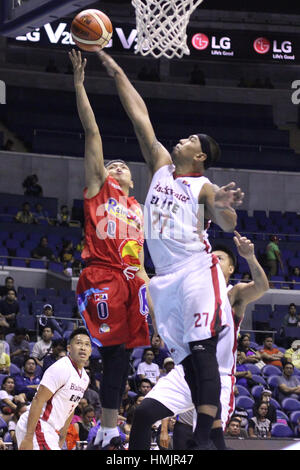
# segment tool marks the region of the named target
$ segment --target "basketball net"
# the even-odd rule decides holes
[[[189,55],[190,53],[187,43],[187,36],[186,31],[190,16],[197,6],[201,4],[203,0],[132,0],[132,4],[135,8],[136,12],[137,44],[135,48],[135,53],[139,53],[145,56],[150,54],[157,58],[164,56],[170,59],[175,56],[181,58],[184,54]]]

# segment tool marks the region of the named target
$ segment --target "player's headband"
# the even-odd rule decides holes
[[[120,159],[113,159],[115,160],[111,160],[107,162],[104,166],[106,167],[104,168],[108,168],[111,164],[117,163],[121,163],[126,165],[127,166],[128,166],[126,162],[124,160]]]

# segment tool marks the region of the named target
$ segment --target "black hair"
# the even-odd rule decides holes
[[[234,267],[234,269],[236,269],[237,263],[237,259],[235,255],[231,249],[225,245],[221,244],[219,244],[212,247],[212,252],[217,251],[222,251],[226,253],[229,257],[231,260],[232,264]]]
[[[32,360],[34,361],[36,366],[38,365],[35,357],[30,356],[30,357],[25,358],[24,362],[23,363],[23,367],[24,367],[28,360]]]
[[[153,386],[151,381],[147,378],[144,378],[140,380],[139,384],[140,386],[142,382],[147,382],[151,387],[152,389],[152,385]]]
[[[89,337],[90,338],[89,334],[86,328],[82,327],[78,327],[72,332],[69,338],[69,344],[75,336],[80,335],[85,335]]]
[[[207,157],[203,164],[205,169],[209,168],[211,166],[219,160],[221,155],[221,151],[219,146],[217,142],[211,137],[205,134],[197,134],[198,137],[201,144],[202,150],[207,156]]]
[[[5,385],[5,383],[6,383],[8,379],[13,379],[15,384],[15,380],[13,376],[8,375],[8,376],[5,377],[2,383],[1,388],[2,389],[3,389],[3,385]]]
[[[150,351],[154,354],[154,352],[152,348],[150,347],[148,347],[144,349],[142,359],[144,359],[146,354],[146,353]]]
[[[54,348],[60,345],[60,346],[64,346],[62,347],[66,348],[66,343],[64,339],[60,338],[53,340],[52,344],[52,348]]]

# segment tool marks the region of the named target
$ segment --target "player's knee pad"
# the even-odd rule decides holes
[[[193,367],[197,389],[196,400],[196,405],[212,405],[218,407],[220,398],[220,379],[217,359],[216,355],[217,337],[213,337],[205,340],[189,343]]]

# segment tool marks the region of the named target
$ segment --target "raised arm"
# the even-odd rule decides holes
[[[239,255],[246,259],[252,276],[252,281],[248,283],[239,283],[233,287],[231,297],[232,304],[235,308],[235,311],[237,315],[241,312],[243,313],[247,304],[256,300],[262,296],[269,288],[269,283],[266,274],[255,256],[254,245],[250,240],[245,237],[242,237],[236,230],[235,233],[234,241],[238,251]]]
[[[237,222],[237,215],[233,206],[239,206],[243,201],[244,194],[239,188],[235,190],[235,183],[233,182],[220,188],[218,186],[207,183],[202,186],[199,197],[199,204],[204,204],[205,219],[211,220],[219,226],[226,232],[233,232]]]
[[[133,125],[144,158],[150,169],[153,174],[161,167],[172,163],[170,155],[164,146],[157,140],[150,120],[147,108],[143,99],[131,83],[122,69],[109,55],[102,51],[98,51],[97,55],[110,76],[114,78],[119,96],[123,106]]]
[[[104,166],[102,142],[98,126],[92,109],[84,86],[85,69],[87,61],[86,59],[82,60],[81,52],[76,52],[74,49],[68,54],[73,66],[74,76],[74,83],[78,113],[85,133],[85,156],[84,160],[85,174],[85,178],[87,189],[87,197],[90,198],[96,195],[103,184],[108,174]]]

